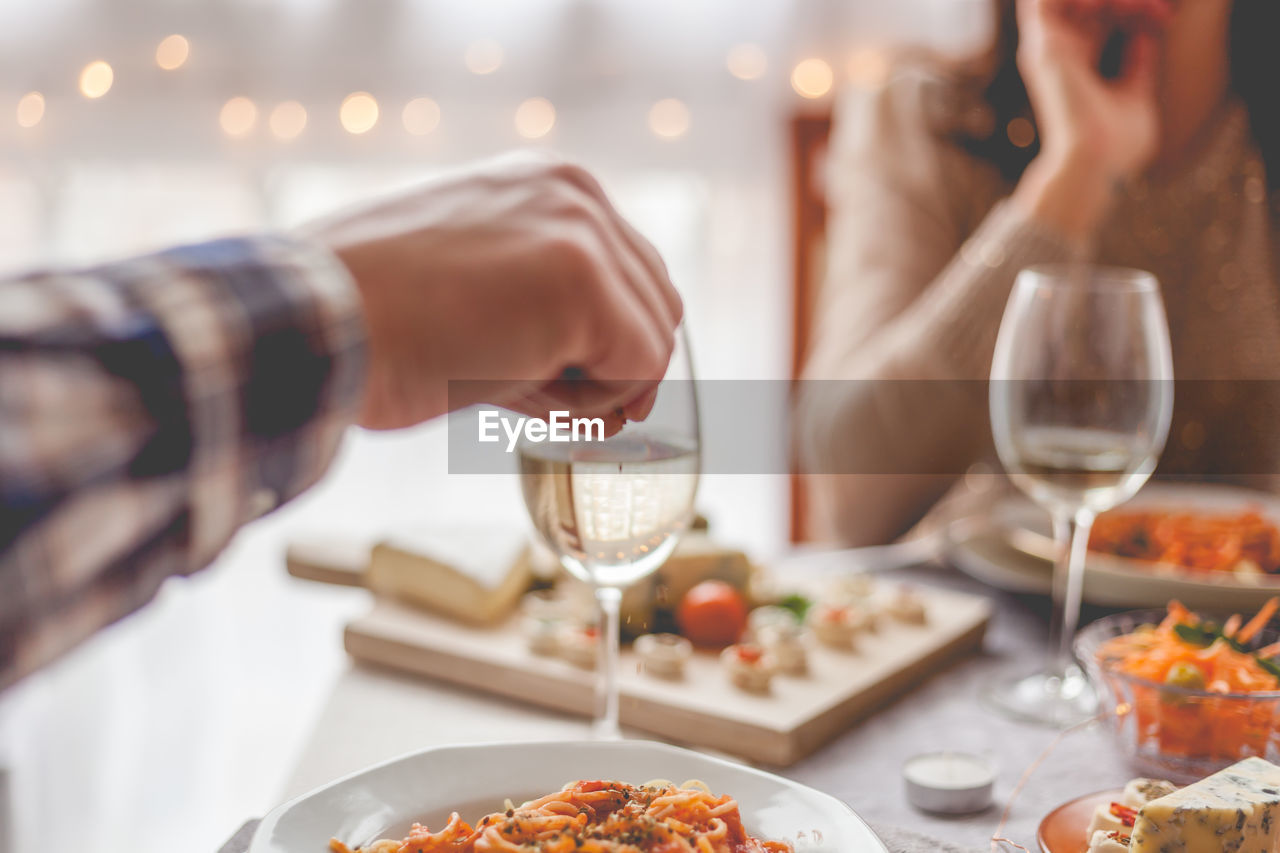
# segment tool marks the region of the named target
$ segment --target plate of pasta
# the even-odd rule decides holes
[[[272,810],[256,830],[247,853],[581,853],[887,853],[885,846],[852,810],[836,798],[772,774],[664,744],[641,741],[614,742],[547,742],[450,746],[407,755],[341,779]]]
[[[1280,591],[1280,500],[1275,495],[1226,485],[1166,482],[1147,486],[1130,502],[1096,519],[1084,571],[1083,598],[1091,603],[1112,607],[1160,607],[1173,598],[1201,610],[1255,610]],[[995,502],[983,524],[977,524],[950,545],[948,557],[965,572],[992,585],[1020,592],[1048,593],[1055,550],[1046,513],[1022,497],[1011,497]]]

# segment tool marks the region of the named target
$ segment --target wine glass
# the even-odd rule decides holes
[[[1152,274],[1138,270],[1077,265],[1034,267],[1019,273],[1000,327],[992,367],[989,403],[996,450],[1013,483],[1051,514],[1058,555],[1053,572],[1053,611],[1048,662],[1044,672],[992,684],[985,695],[997,709],[1013,717],[1062,726],[1089,718],[1097,707],[1093,692],[1071,656],[1071,643],[1079,620],[1083,571],[1091,527],[1096,515],[1129,500],[1151,476],[1166,441],[1173,404],[1172,365],[1168,327],[1158,282]]]
[[[690,527],[700,468],[700,440],[696,390],[684,326],[677,330],[675,349],[648,416],[641,421],[628,421],[619,432],[602,440],[585,429],[565,443],[534,443],[524,439],[519,446],[521,481],[526,506],[536,529],[571,575],[591,585],[599,608],[595,733],[599,739],[619,740],[619,655],[620,607],[624,589],[657,570],[672,553],[681,534]]]

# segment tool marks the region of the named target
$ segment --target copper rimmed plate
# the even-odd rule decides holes
[[[1042,853],[1085,853],[1089,848],[1088,829],[1097,806],[1120,801],[1123,795],[1123,790],[1110,790],[1086,795],[1063,804],[1052,811],[1042,820],[1037,833],[1037,841]]]

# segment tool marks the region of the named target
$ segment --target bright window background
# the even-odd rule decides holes
[[[822,58],[832,69],[833,86],[875,85],[887,44],[911,40],[959,51],[981,42],[988,21],[987,0],[122,0],[0,0],[0,270],[86,263],[214,235],[290,226],[343,204],[426,179],[468,161],[521,147],[555,151],[596,171],[619,206],[662,251],[686,300],[696,364],[702,377],[775,378],[787,376],[790,349],[788,119],[798,111],[826,109],[831,95],[807,101],[791,86],[792,69],[805,58]],[[153,606],[0,699],[0,743],[11,767],[17,850],[87,835],[96,851],[211,853],[242,819],[272,806],[341,661],[336,626],[366,605],[348,593],[301,584],[284,577],[280,551],[289,539],[312,529],[369,537],[391,525],[483,518],[500,525],[525,523],[515,484],[506,478],[447,477],[440,426],[391,435],[351,434],[329,478],[301,501],[244,532],[211,573],[168,587]],[[707,478],[699,499],[723,539],[765,554],[785,541],[787,504],[783,478]],[[356,90],[373,94],[381,113],[371,131],[353,136],[338,120],[342,99]],[[549,101],[555,122],[544,136],[528,140],[517,131],[516,111],[530,97]],[[254,101],[257,122],[242,136],[231,137],[218,124],[223,104],[236,95]],[[80,69],[97,58],[114,67],[111,91],[91,101],[76,91]],[[272,134],[268,117],[284,101],[298,101],[308,113],[302,132],[287,141]],[[400,115],[407,101],[426,97],[438,105],[439,121],[425,136],[408,133]],[[155,47],[172,32],[189,38],[190,56],[176,71],[156,68]],[[45,109],[32,127],[19,126],[19,98],[40,91]],[[733,47],[745,44],[736,66],[759,76],[740,80],[727,67]],[[664,99],[678,100],[652,119],[649,112]]]

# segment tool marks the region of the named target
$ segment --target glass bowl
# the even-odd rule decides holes
[[[1103,723],[1112,728],[1119,746],[1139,774],[1181,783],[1193,782],[1246,757],[1258,756],[1273,762],[1280,761],[1280,691],[1228,694],[1168,685],[1124,673],[1102,657],[1102,647],[1109,639],[1134,632],[1139,626],[1157,624],[1167,615],[1161,610],[1126,612],[1102,618],[1080,631],[1073,648],[1097,689],[1101,712],[1114,711]],[[1250,646],[1261,647],[1280,640],[1280,626],[1274,621],[1260,632]]]

